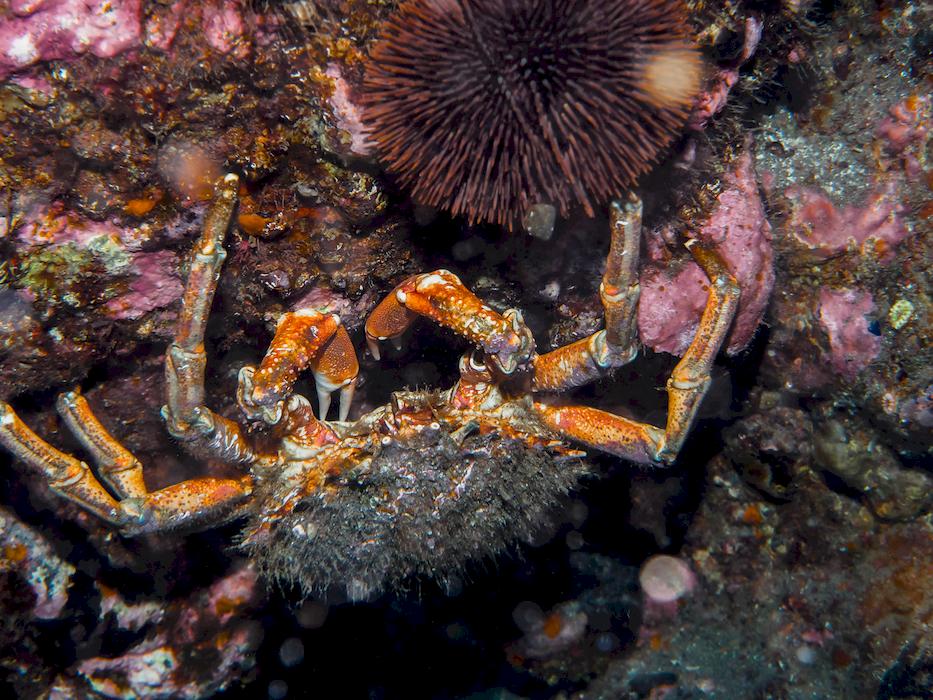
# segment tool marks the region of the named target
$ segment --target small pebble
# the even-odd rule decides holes
[[[584,539],[581,533],[575,530],[567,533],[565,540],[569,549],[574,550],[579,550],[584,544]]]
[[[328,606],[317,601],[306,601],[301,607],[296,615],[299,625],[306,629],[317,629],[323,626],[328,614]]]
[[[548,301],[556,301],[559,297],[561,289],[561,285],[557,280],[547,283],[541,291],[541,296]]]
[[[526,633],[530,632],[538,628],[544,620],[544,613],[539,605],[531,601],[525,601],[518,604],[513,611],[512,616],[515,623],[519,629]]]
[[[812,647],[808,645],[802,645],[797,650],[796,655],[798,660],[803,664],[810,665],[816,661],[816,650]]]
[[[283,680],[276,680],[269,683],[268,690],[268,696],[269,700],[281,700],[287,696],[288,692],[288,686]]]
[[[646,595],[652,602],[661,603],[668,603],[678,600],[692,590],[695,585],[696,579],[689,565],[681,559],[667,555],[657,555],[648,559],[643,565],[639,574],[639,580],[642,588]]]
[[[595,643],[597,650],[603,653],[609,653],[615,651],[619,646],[619,640],[616,635],[607,632],[597,636]]]
[[[523,224],[527,233],[533,237],[543,240],[550,240],[553,234],[556,218],[556,210],[554,206],[547,204],[538,204],[530,207],[524,219]]]
[[[301,663],[304,659],[304,645],[300,639],[294,637],[285,640],[281,646],[279,652],[279,657],[282,664],[287,667],[292,667]]]

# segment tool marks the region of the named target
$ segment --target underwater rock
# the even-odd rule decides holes
[[[890,449],[870,430],[851,417],[831,416],[821,421],[814,434],[814,459],[817,466],[831,473],[860,494],[875,516],[885,520],[910,520],[928,512],[933,504],[933,476],[926,470],[905,468]]]
[[[792,497],[801,479],[809,472],[812,459],[812,420],[807,413],[800,409],[782,405],[767,405],[774,395],[761,399],[758,411],[749,413],[725,431],[725,453],[747,483],[772,499],[782,501]]]
[[[519,626],[524,629],[525,634],[511,649],[512,653],[517,654],[526,659],[539,659],[556,656],[580,643],[587,629],[588,618],[581,606],[573,602],[559,604],[545,616],[538,608],[537,615],[531,616],[525,615],[525,620],[516,615]]]
[[[928,628],[933,610],[923,576],[933,576],[933,532],[923,519],[908,523],[880,524],[856,501],[831,491],[814,475],[800,477],[794,499],[779,505],[763,501],[748,490],[725,460],[716,457],[710,465],[705,499],[690,529],[684,553],[699,576],[697,588],[673,616],[654,620],[649,634],[640,636],[638,647],[611,661],[604,673],[572,697],[582,700],[627,697],[652,697],[650,689],[662,688],[681,697],[795,697],[812,694],[821,697],[877,697],[886,669],[896,669],[904,651],[929,642]]]
[[[139,45],[141,32],[140,23],[141,0],[122,0],[118,2],[88,2],[84,0],[10,0],[11,15],[0,19],[0,70],[0,79],[40,61],[71,58],[87,52],[101,58],[110,58]]]
[[[75,568],[56,554],[47,540],[33,529],[20,522],[13,513],[4,508],[0,508],[0,570],[7,582],[12,574],[32,591],[34,598],[28,607],[17,610],[16,615],[22,617],[27,625],[32,616],[41,620],[52,620],[60,617],[67,603],[68,594]]]
[[[788,188],[785,194],[793,206],[788,226],[793,235],[819,259],[825,259],[844,253],[851,245],[863,254],[870,254],[885,262],[893,260],[892,249],[910,234],[899,214],[903,207],[898,198],[897,182],[892,179],[885,188],[870,195],[862,205],[836,208],[826,194],[817,189],[795,186]]]
[[[148,603],[127,603],[113,590],[102,591],[101,618],[113,615],[118,627],[131,631],[145,631],[145,637],[118,656],[89,658],[79,662],[75,669],[77,679],[104,698],[201,698],[221,691],[237,683],[254,665],[253,654],[261,637],[258,626],[246,615],[259,599],[257,575],[247,566],[241,566],[220,579],[209,588],[165,606]]]
[[[819,318],[821,326],[828,336],[830,349],[828,359],[833,370],[846,379],[853,380],[877,357],[881,349],[881,339],[878,332],[872,332],[872,321],[870,317],[876,310],[874,301],[870,293],[847,289],[838,290],[830,289],[821,289],[819,297]]]

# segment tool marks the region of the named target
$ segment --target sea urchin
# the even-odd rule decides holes
[[[383,160],[419,202],[466,215],[471,222],[488,221],[513,227],[533,204],[550,203],[566,216],[575,201],[591,216],[594,204],[616,196],[646,171],[683,124],[700,80],[700,61],[689,42],[682,0],[407,0],[387,22],[382,35],[371,52],[365,79],[364,119]]]

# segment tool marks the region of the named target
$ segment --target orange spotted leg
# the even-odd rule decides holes
[[[641,231],[642,202],[636,195],[630,194],[626,202],[613,202],[610,207],[611,242],[604,275],[600,287],[600,295],[604,310],[605,328],[585,338],[536,357],[534,363],[533,390],[538,391],[560,391],[590,383],[634,359],[638,351],[635,318],[640,290],[638,279],[638,266]]]
[[[222,245],[237,202],[238,178],[231,174],[219,181],[215,188],[214,200],[207,214],[201,236],[196,244],[173,343],[168,348],[165,359],[166,405],[161,409],[167,430],[193,454],[246,465],[254,464],[259,459],[236,423],[217,414],[205,405],[204,381],[206,362],[204,334],[221,268],[226,255]]]
[[[668,415],[665,430],[606,412],[582,406],[556,407],[536,402],[535,408],[549,426],[568,437],[598,449],[642,463],[670,463],[674,461],[694,421],[699,406],[709,386],[711,367],[732,323],[739,300],[739,286],[718,255],[691,239],[687,246],[710,280],[708,299],[696,334],[685,354],[675,367],[667,383],[668,401]]]
[[[446,270],[412,276],[401,283],[373,310],[366,322],[365,331],[368,345],[375,358],[379,358],[378,341],[398,339],[411,325],[418,316],[424,316],[466,338],[482,349],[491,363],[500,374],[508,376],[527,366],[534,353],[534,342],[518,311],[510,309],[501,315],[486,305],[463,285],[457,276]]]
[[[52,491],[79,505],[111,525],[122,526],[126,519],[117,501],[103,487],[94,476],[87,464],[59,451],[44,441],[25,425],[9,404],[0,401],[0,441],[12,454],[45,477]]]
[[[98,465],[98,474],[101,482],[120,498],[144,497],[147,492],[143,476],[142,466],[136,457],[113,438],[92,412],[86,400],[77,390],[61,393],[57,398],[56,405],[59,414],[73,434]]]
[[[87,464],[49,445],[24,424],[8,404],[0,401],[0,443],[17,457],[46,478],[53,491],[87,510],[127,535],[203,526],[213,526],[235,515],[237,506],[251,494],[251,478],[219,479],[208,478],[185,481],[154,492],[147,492],[142,477],[142,468],[137,459],[111,436],[92,413],[85,400],[74,391],[60,395],[58,406],[66,423],[75,430],[76,437],[86,446],[99,465],[100,481]],[[101,481],[111,486],[117,498],[105,489]]]

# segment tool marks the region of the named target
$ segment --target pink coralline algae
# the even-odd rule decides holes
[[[902,160],[905,173],[909,179],[916,179],[923,171],[922,163],[931,134],[931,99],[929,94],[921,97],[913,96],[899,102],[890,108],[888,117],[881,122],[876,130],[875,135],[882,140],[888,153],[898,157]]]
[[[134,246],[136,237],[134,230],[125,231],[111,221],[95,221],[67,210],[61,202],[46,203],[38,201],[28,207],[17,230],[17,237],[22,251],[32,251],[36,249],[73,243],[81,247],[85,247],[95,238],[112,238],[120,241],[122,245]],[[0,225],[4,225],[7,219],[0,217]]]
[[[139,249],[156,235],[154,228],[148,225],[123,227],[112,221],[95,221],[63,209],[63,204],[56,202],[49,204],[38,202],[29,207],[17,232],[17,236],[23,253],[33,253],[43,249],[53,249],[69,244],[94,252],[106,271],[116,280],[128,279],[127,290],[106,302],[105,309],[111,317],[120,320],[135,320],[152,311],[173,305],[183,294],[183,284],[177,273],[179,265],[176,254],[166,250],[146,252]],[[157,232],[160,238],[168,239],[189,228],[190,224],[180,226],[178,221],[173,221]],[[0,228],[5,220],[0,216]]]
[[[135,320],[154,310],[172,305],[182,296],[184,288],[177,274],[178,262],[176,255],[168,250],[148,253],[139,253],[133,256],[132,269],[134,276],[126,293],[108,302],[107,309],[112,317],[123,320]]]
[[[870,293],[849,289],[835,290],[822,288],[819,299],[819,318],[821,326],[828,336],[830,347],[829,363],[836,372],[847,380],[853,380],[877,357],[881,349],[881,338],[870,330],[870,320],[866,317],[875,311],[875,304]]]
[[[771,231],[758,190],[750,153],[748,148],[737,164],[736,170],[725,177],[726,189],[720,195],[715,209],[695,236],[718,251],[739,283],[741,290],[740,304],[727,344],[727,351],[732,355],[745,348],[753,337],[764,315],[774,284],[773,253],[771,242]],[[708,279],[699,266],[691,261],[674,273],[656,264],[648,264],[641,274],[641,297],[638,316],[639,330],[642,342],[655,351],[682,355],[695,334],[708,294]]]
[[[353,154],[359,156],[371,156],[374,151],[374,145],[368,138],[359,109],[352,99],[350,86],[342,74],[340,67],[335,64],[329,64],[325,74],[334,81],[334,91],[329,101],[337,121],[337,127],[350,135],[350,149]]]
[[[720,69],[712,76],[705,89],[696,100],[693,111],[688,123],[689,127],[695,130],[700,131],[704,129],[708,121],[722,110],[728,101],[731,90],[738,81],[740,68],[755,52],[760,41],[763,29],[762,22],[756,18],[750,17],[745,20],[745,33],[742,51],[732,66]]]
[[[728,101],[728,97],[732,89],[738,80],[739,74],[737,69],[721,69],[716,75],[712,81],[698,98],[689,122],[690,128],[699,131],[704,129],[708,121],[722,110]]]
[[[229,0],[222,0],[218,2],[206,4],[202,10],[202,25],[207,42],[213,49],[222,54],[230,54],[238,58],[245,57],[249,50],[243,18],[239,5]]]
[[[862,254],[872,252],[883,262],[889,262],[893,257],[893,248],[910,234],[899,214],[901,207],[897,194],[896,182],[892,180],[883,188],[871,194],[861,206],[846,206],[839,210],[822,190],[791,185],[785,192],[793,207],[788,223],[788,228],[796,239],[811,250],[819,259],[827,259],[843,253],[851,246],[859,249]]]
[[[187,8],[188,0],[177,0],[168,6],[154,5],[151,9],[145,27],[145,42],[147,46],[165,51],[171,47]]]
[[[88,52],[100,58],[110,58],[139,45],[141,33],[140,0],[10,0],[9,6],[12,16],[0,18],[0,79],[38,62],[69,58]]]
[[[212,2],[200,3],[189,0],[176,0],[170,5],[164,6],[156,5],[151,8],[145,26],[145,44],[149,47],[165,51],[169,50],[181,25],[190,15],[199,16],[202,34],[207,45],[216,52],[236,58],[244,58],[249,52],[251,45],[251,39],[244,16],[244,5],[238,0],[216,0]]]
[[[40,196],[26,205],[16,227],[17,246],[21,253],[31,253],[37,250],[72,243],[85,249],[94,239],[112,239],[118,243],[118,247],[137,252],[146,244],[156,239],[163,241],[173,241],[196,234],[200,228],[205,206],[202,202],[184,202],[190,208],[157,227],[146,223],[136,226],[121,225],[118,219],[95,221],[70,210],[60,201],[51,202]],[[0,215],[0,230],[5,230],[9,223],[7,217]]]
[[[899,153],[913,143],[929,136],[930,96],[919,97],[912,97],[897,103],[889,111],[889,116],[883,120],[876,130],[876,135],[885,140],[887,146],[892,152]]]

